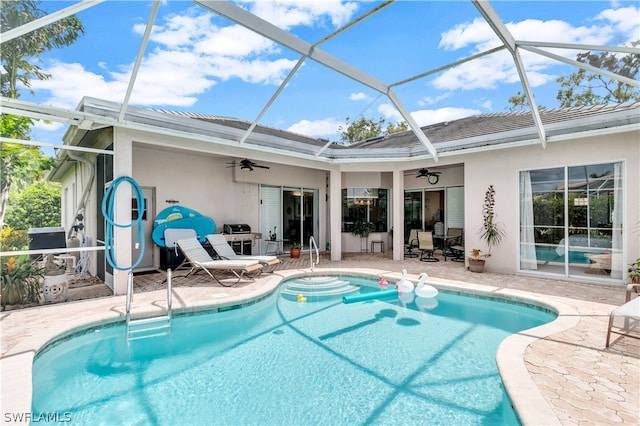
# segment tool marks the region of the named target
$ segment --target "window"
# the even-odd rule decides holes
[[[375,232],[387,232],[388,228],[388,190],[375,188],[347,188],[342,190],[342,232],[350,232],[353,228],[354,223],[358,221],[366,221],[374,223],[375,227]]]
[[[520,172],[520,269],[525,270],[535,270],[572,276],[590,274],[617,279],[622,278],[622,179],[622,163],[599,164],[526,171]]]

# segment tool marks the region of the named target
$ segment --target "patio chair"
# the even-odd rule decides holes
[[[177,245],[185,256],[187,262],[191,265],[191,269],[185,277],[202,270],[221,285],[226,286],[232,286],[246,278],[252,282],[256,274],[260,273],[263,267],[257,260],[213,260],[201,244],[197,238],[182,239],[177,241]],[[237,279],[234,283],[228,284],[220,280],[215,274],[223,272],[232,273]]]
[[[262,256],[256,255],[239,255],[238,256],[222,234],[209,234],[205,237],[211,245],[213,249],[221,259],[232,260],[255,260],[262,264],[264,268],[270,268],[269,272],[273,272],[277,265],[281,263],[281,260],[276,256],[266,255]]]
[[[416,250],[418,247],[418,235],[419,229],[411,229],[406,243],[404,246],[405,250],[404,257],[417,257]]]
[[[420,261],[429,262],[438,262],[439,260],[434,255],[435,248],[434,245],[433,233],[429,231],[427,232],[418,232],[418,248],[421,252]]]
[[[447,234],[448,237],[447,242],[447,249],[451,256],[453,261],[464,262],[464,252],[465,250],[464,245],[463,228],[449,228]]]
[[[635,289],[636,294],[640,289],[640,284],[633,283],[628,285],[624,304],[612,311],[610,315],[606,340],[606,347],[609,347],[610,343],[611,334],[618,334],[624,336],[640,339],[640,297],[630,298]]]

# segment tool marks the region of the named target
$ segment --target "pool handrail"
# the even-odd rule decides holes
[[[319,250],[315,240],[313,236],[310,236],[309,240],[309,244],[310,250],[309,249],[310,257],[310,270],[313,271],[315,266],[319,263],[320,258],[319,257]],[[315,247],[316,257],[316,261],[314,264],[313,259],[313,251]]]
[[[126,315],[127,339],[132,340],[145,337],[150,337],[160,335],[157,333],[150,335],[137,335],[135,334],[147,331],[164,330],[160,334],[168,333],[171,328],[172,306],[172,276],[171,267],[166,270],[167,276],[165,280],[167,283],[167,311],[165,315],[160,315],[146,318],[131,320],[131,303],[133,299],[133,274],[130,270],[128,274],[126,301]],[[131,326],[149,324],[150,327],[133,330]],[[158,321],[163,324],[157,325]]]

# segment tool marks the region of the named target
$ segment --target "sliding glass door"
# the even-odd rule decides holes
[[[520,172],[520,269],[576,277],[586,274],[619,280],[623,277],[622,236],[623,180],[622,163],[607,163],[524,171]]]
[[[309,237],[313,236],[318,244],[319,210],[318,189],[265,186],[261,186],[260,217],[260,227],[263,237],[261,244],[261,253],[266,253],[267,251],[288,252],[293,243],[300,243],[304,250],[308,248]],[[267,240],[274,235],[274,243],[267,244]]]

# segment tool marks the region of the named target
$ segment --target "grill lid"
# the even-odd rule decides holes
[[[247,234],[251,233],[251,229],[249,225],[247,224],[224,224],[223,227],[223,233],[226,234]]]

